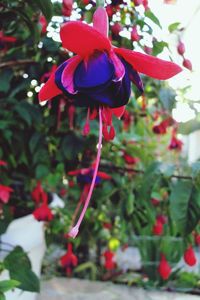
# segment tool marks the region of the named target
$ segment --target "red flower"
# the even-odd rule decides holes
[[[114,260],[115,253],[109,250],[106,250],[103,254],[103,255],[105,259],[104,266],[106,270],[110,271],[116,268],[116,264]]]
[[[17,40],[16,38],[12,36],[8,36],[4,35],[3,31],[0,31],[0,51],[2,51],[6,52],[9,44],[15,43]]]
[[[120,31],[122,31],[122,25],[119,23],[115,23],[115,24],[111,26],[111,31],[115,38],[116,37],[119,35]]]
[[[196,234],[195,237],[195,242],[197,246],[200,246],[200,234]]]
[[[133,0],[135,6],[139,6],[139,5],[143,4],[143,0]]]
[[[5,161],[1,160],[0,161],[0,166],[7,166],[7,163]]]
[[[132,156],[128,154],[124,151],[123,157],[126,163],[132,165],[133,165],[139,162],[141,160],[139,158],[135,157]]]
[[[161,259],[158,267],[158,271],[160,275],[163,280],[167,280],[169,277],[171,273],[171,268],[166,259],[164,255],[162,253],[161,255]]]
[[[43,189],[40,181],[38,181],[36,186],[33,190],[31,194],[32,198],[35,202],[37,204],[39,204],[39,202],[47,203],[47,197],[48,199],[47,195]]]
[[[112,224],[107,222],[104,222],[103,224],[103,228],[110,230],[112,229]]]
[[[62,14],[65,16],[70,17],[72,12],[73,6],[72,8],[73,4],[73,0],[63,0],[62,5]]]
[[[193,249],[191,245],[186,249],[186,251],[184,253],[184,260],[186,263],[187,264],[190,266],[194,266],[197,262],[197,260]]]
[[[42,205],[34,210],[33,215],[38,221],[51,221],[53,218],[53,214],[51,210],[48,206],[47,203],[43,203]]]
[[[0,200],[4,203],[8,203],[10,197],[10,193],[14,191],[13,189],[8,186],[0,185]]]
[[[154,235],[158,235],[158,236],[163,234],[163,223],[159,220],[161,219],[156,218],[156,221],[153,227],[153,231],[152,229]]]
[[[65,255],[64,255],[60,258],[60,262],[63,268],[64,267],[66,269],[66,273],[69,277],[70,276],[72,272],[72,268],[76,266],[77,266],[78,262],[78,258],[77,257],[73,252],[72,248],[72,244],[70,243],[68,243],[68,249]]]
[[[158,200],[159,199],[153,198],[152,197],[151,202],[154,206],[158,206],[160,203],[160,201]]]
[[[44,15],[40,15],[39,20],[39,25],[41,26],[41,30],[42,34],[45,34],[47,32],[47,28],[48,24],[46,18],[45,19]]]
[[[89,132],[88,122],[90,114],[90,109],[97,109],[99,116],[99,136],[97,157],[90,189],[81,215],[76,225],[72,229],[70,233],[72,237],[76,236],[88,205],[94,188],[101,154],[102,134],[108,140],[112,140],[116,134],[112,122],[112,116],[121,117],[124,112],[124,107],[128,102],[131,92],[131,81],[135,84],[139,91],[143,93],[143,84],[138,72],[143,73],[154,78],[161,79],[167,79],[175,75],[181,71],[180,67],[173,63],[140,53],[125,49],[113,47],[108,37],[108,18],[105,8],[99,7],[94,14],[92,27],[80,21],[73,21],[65,23],[61,28],[60,35],[62,42],[62,46],[77,55],[64,62],[50,77],[39,93],[39,101],[45,101],[64,93],[68,99],[70,99],[75,106],[88,107],[87,119],[84,134]]]
[[[152,129],[155,134],[166,134],[167,132],[167,128],[172,125],[173,121],[172,118],[168,118],[164,120],[159,124],[152,127],[154,128]]]
[[[172,134],[171,140],[169,145],[168,148],[170,150],[175,150],[180,151],[182,150],[183,142],[176,137],[176,131],[173,131]]]
[[[127,110],[125,110],[123,116],[122,114],[123,128],[126,132],[128,130],[133,120],[133,118]]]

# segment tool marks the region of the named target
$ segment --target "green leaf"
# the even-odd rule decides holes
[[[2,214],[3,218],[0,218],[0,235],[4,233],[7,229],[8,226],[12,220],[12,216],[10,211],[10,207],[6,205],[3,205],[3,209]]]
[[[145,16],[152,20],[153,22],[161,28],[162,28],[162,27],[159,20],[152,12],[153,11],[148,10],[145,12]]]
[[[153,55],[157,56],[159,54],[163,51],[164,47],[168,47],[168,43],[167,43],[163,41],[158,42],[160,41],[154,41],[153,44]]]
[[[27,111],[27,107],[25,103],[22,103],[18,104],[15,108],[15,110],[24,121],[30,126],[31,124],[31,116],[28,110]]]
[[[6,300],[6,298],[4,294],[0,292],[0,300]]]
[[[176,30],[177,30],[180,24],[180,22],[176,22],[171,24],[168,26],[169,33],[170,32],[171,33]]]
[[[31,138],[29,142],[29,146],[31,153],[34,153],[37,147],[40,143],[40,142],[42,139],[42,135],[38,132],[34,132],[34,133]]]
[[[44,16],[46,17],[47,21],[50,21],[52,17],[53,13],[53,6],[51,0],[35,0],[35,2],[40,10],[41,10]]]
[[[126,210],[128,215],[131,215],[133,213],[134,209],[135,195],[133,193],[129,193],[128,196],[126,203]]]
[[[18,288],[26,291],[35,292],[39,292],[40,288],[40,285],[39,280],[35,273],[31,270],[31,264],[30,260],[27,255],[20,246],[15,247],[8,255],[7,255],[4,261],[4,262],[6,269],[8,269],[11,280],[12,279],[20,282],[20,284]]]
[[[0,92],[2,92],[7,93],[10,87],[10,82],[12,78],[13,74],[11,70],[3,70],[5,71],[1,72],[0,77]]]
[[[179,180],[175,182],[174,181],[171,185],[170,204],[170,211],[172,220],[174,221],[176,225],[179,232],[180,233],[184,235],[186,233],[188,218],[189,203],[192,191],[192,182],[188,180]]]
[[[175,99],[176,94],[173,89],[169,88],[161,88],[159,92],[159,99],[160,99],[162,103],[164,108],[170,112],[171,112],[174,107],[176,102]]]
[[[20,282],[15,280],[2,280],[4,281],[0,281],[0,292],[4,292],[3,293],[8,291],[20,285]]]
[[[49,168],[45,165],[40,164],[40,166],[39,164],[36,168],[36,179],[40,179],[46,177],[49,173]]]

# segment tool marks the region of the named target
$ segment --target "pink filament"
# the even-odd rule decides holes
[[[70,237],[75,238],[77,235],[79,231],[79,228],[83,219],[90,201],[95,184],[96,179],[99,165],[101,154],[102,135],[102,112],[100,106],[99,109],[99,135],[98,148],[96,160],[93,176],[91,185],[86,199],[85,202],[83,209],[79,218],[76,225],[70,230],[69,235]]]

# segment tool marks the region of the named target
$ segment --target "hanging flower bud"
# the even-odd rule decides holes
[[[192,64],[190,60],[188,59],[184,59],[183,64],[183,66],[191,71],[192,71]]]
[[[137,27],[135,26],[133,26],[131,33],[131,40],[134,41],[138,42],[140,40],[140,36],[137,31]]]
[[[115,253],[109,250],[106,250],[103,254],[103,255],[105,259],[104,266],[106,270],[110,271],[116,268],[116,264],[114,260]]]
[[[200,234],[196,234],[195,237],[195,242],[197,246],[200,246]]]
[[[41,27],[41,33],[44,34],[47,32],[47,28],[48,24],[46,18],[45,19],[44,15],[40,15],[39,20],[39,24]]]
[[[121,30],[122,32],[122,25],[121,24],[117,22],[118,23],[116,23],[112,26],[111,27],[111,31],[114,37],[118,37],[120,32]]]
[[[72,12],[73,6],[72,8],[73,4],[73,0],[63,0],[62,7],[62,12],[63,16],[70,17]]]
[[[185,46],[183,42],[179,41],[179,43],[177,49],[178,53],[181,55],[183,55],[185,52]]]
[[[194,266],[197,262],[197,260],[193,249],[192,246],[189,246],[184,253],[184,260],[186,263],[187,264],[190,266]]]
[[[171,273],[171,268],[166,259],[164,255],[162,253],[161,255],[161,259],[158,267],[158,271],[160,275],[163,280],[167,280],[169,277]]]
[[[153,231],[152,229],[154,235],[158,235],[158,236],[163,234],[163,223],[157,218],[155,223],[153,227]]]
[[[133,0],[133,2],[135,6],[139,6],[139,5],[143,4],[143,0]]]

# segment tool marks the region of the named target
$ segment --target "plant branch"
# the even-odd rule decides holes
[[[31,59],[22,59],[20,60],[16,60],[8,61],[0,63],[0,68],[15,67],[19,65],[34,64],[38,63],[37,62]]]

